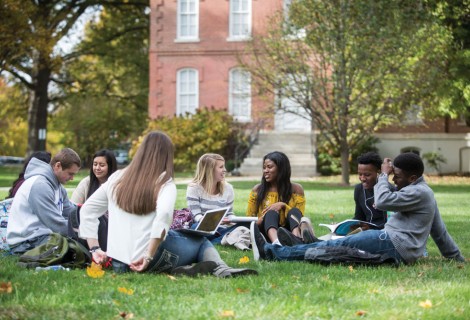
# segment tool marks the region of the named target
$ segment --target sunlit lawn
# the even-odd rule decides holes
[[[254,262],[250,252],[239,251],[229,247],[217,247],[221,255],[231,266],[254,268],[259,271],[259,276],[230,279],[219,279],[212,277],[192,278],[174,278],[163,275],[134,274],[116,275],[108,270],[102,278],[95,279],[87,276],[85,270],[76,270],[68,272],[37,272],[16,267],[14,257],[4,257],[0,259],[0,282],[6,289],[11,282],[11,293],[6,292],[0,293],[0,319],[118,319],[122,318],[151,319],[354,319],[363,317],[370,319],[470,319],[470,272],[467,264],[460,264],[443,260],[431,239],[428,244],[429,257],[412,266],[403,266],[396,268],[390,266],[368,267],[340,265],[325,266],[299,262]],[[470,257],[469,231],[470,205],[470,179],[454,177],[427,177],[435,193],[441,212],[451,234],[466,257]],[[338,221],[352,216],[354,207],[353,187],[339,187],[339,177],[300,180],[306,191],[307,203],[306,213],[317,227],[319,223]],[[246,181],[232,181],[236,192],[235,209],[237,214],[244,215],[249,192],[258,179]],[[185,207],[185,185],[179,178],[177,207]],[[326,228],[316,227],[317,236],[327,232]],[[247,264],[239,264],[240,259],[246,255],[250,260]]]

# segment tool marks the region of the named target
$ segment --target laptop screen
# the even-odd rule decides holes
[[[219,225],[224,217],[229,208],[227,207],[226,207],[218,209],[212,210],[207,211],[204,215],[197,227],[196,230],[211,232],[216,230]]]

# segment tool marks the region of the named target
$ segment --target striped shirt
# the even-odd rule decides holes
[[[230,207],[229,214],[233,214],[233,209],[234,193],[232,185],[226,182],[225,183],[224,190],[224,194],[211,195],[205,192],[202,186],[194,183],[190,183],[187,188],[186,198],[187,200],[187,205],[193,215],[195,221],[198,222],[202,217],[206,211],[219,208],[228,206]]]

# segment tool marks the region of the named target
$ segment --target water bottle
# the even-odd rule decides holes
[[[45,271],[50,270],[54,271],[61,270],[69,271],[71,269],[67,268],[66,268],[61,265],[51,265],[53,266],[41,267],[36,267],[35,271]]]

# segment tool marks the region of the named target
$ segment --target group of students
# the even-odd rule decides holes
[[[147,134],[129,165],[118,171],[113,151],[101,150],[94,155],[90,175],[79,183],[70,200],[63,185],[78,172],[81,162],[77,153],[68,147],[62,150],[49,161],[33,157],[25,169],[23,185],[16,189],[7,231],[7,240],[12,253],[19,254],[46,242],[52,232],[83,239],[96,263],[105,263],[111,257],[113,269],[117,272],[150,272],[192,276],[204,274],[226,277],[257,274],[256,270],[231,268],[221,258],[213,243],[218,244],[224,236],[239,226],[226,219],[214,237],[210,238],[179,232],[170,228],[176,199],[176,188],[173,176],[173,159],[174,145],[164,132],[154,131]],[[250,192],[246,214],[257,219],[250,224],[251,243],[255,260],[303,260],[308,248],[322,246],[344,246],[357,248],[373,253],[388,254],[399,261],[410,263],[422,256],[428,235],[431,235],[444,257],[464,261],[459,249],[447,231],[439,213],[432,191],[422,177],[424,166],[420,157],[410,153],[400,155],[392,162],[373,153],[363,154],[358,160],[358,172],[361,183],[355,187],[354,198],[356,206],[354,219],[371,222],[381,226],[381,230],[369,230],[337,240],[322,241],[315,237],[310,220],[305,216],[305,195],[301,184],[291,182],[291,169],[288,157],[281,152],[272,152],[263,157],[263,174],[260,182]],[[224,158],[216,154],[205,154],[198,160],[195,178],[188,186],[186,195],[187,203],[196,224],[208,210],[229,206],[233,215],[234,189],[225,179],[226,170]],[[396,187],[388,182],[388,176],[393,173]],[[388,221],[386,210],[395,212]]]

